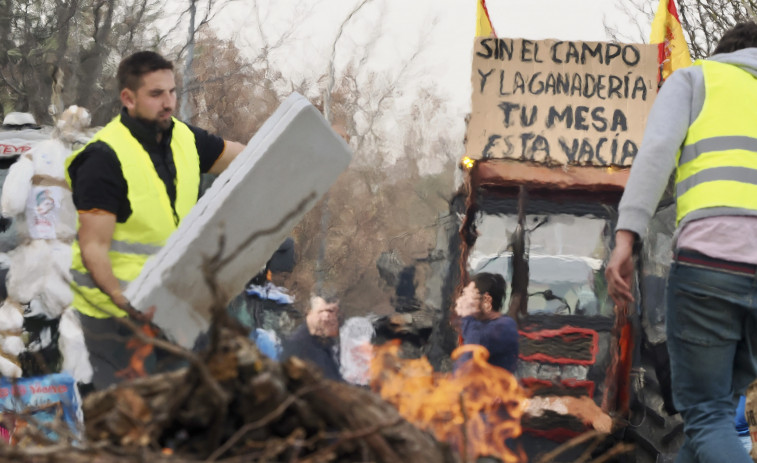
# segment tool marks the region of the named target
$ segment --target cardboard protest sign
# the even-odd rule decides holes
[[[467,130],[466,154],[473,159],[497,158],[530,161],[550,165],[629,166],[633,160],[641,143],[647,116],[657,92],[657,47],[650,45],[571,41],[484,38],[478,37],[474,45],[472,76],[472,110]]]

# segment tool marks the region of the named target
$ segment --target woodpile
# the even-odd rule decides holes
[[[247,338],[227,329],[221,329],[211,341],[211,349],[201,357],[158,340],[148,341],[159,347],[166,347],[184,355],[191,365],[183,369],[133,380],[87,396],[83,405],[85,428],[83,441],[61,433],[56,443],[27,427],[26,442],[34,441],[34,445],[0,447],[0,461],[31,462],[240,462],[285,461],[311,463],[341,461],[412,462],[455,462],[456,458],[448,446],[438,443],[431,435],[416,428],[400,417],[395,409],[368,390],[323,379],[312,367],[295,358],[279,364],[262,355]]]

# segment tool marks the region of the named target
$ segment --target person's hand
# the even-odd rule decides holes
[[[473,283],[469,283],[463,290],[461,295],[457,298],[454,310],[459,317],[464,317],[478,314],[480,310],[480,296]]]
[[[619,230],[616,234],[616,244],[609,261],[605,273],[606,280],[608,285],[608,293],[614,302],[619,307],[624,307],[634,299],[631,289],[631,283],[634,269],[633,258],[633,247],[635,239],[635,234],[627,230]]]
[[[127,302],[127,309],[125,310],[131,319],[138,323],[147,324],[151,324],[155,313],[155,306],[151,306],[147,311],[143,312],[136,309]]]
[[[155,312],[155,306],[151,307],[146,312],[142,312],[134,308],[126,297],[119,291],[118,291],[111,296],[111,299],[117,307],[127,313],[127,316],[134,321],[138,323],[151,323]]]

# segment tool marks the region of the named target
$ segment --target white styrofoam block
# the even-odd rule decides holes
[[[333,131],[321,113],[299,94],[295,93],[285,100],[252,138],[244,150],[216,180],[185,218],[160,252],[149,259],[140,275],[123,292],[135,308],[143,311],[155,305],[156,312],[153,320],[173,341],[190,348],[199,334],[208,328],[213,304],[211,291],[203,276],[203,262],[219,253],[220,236],[225,236],[225,244],[221,254],[223,259],[229,258],[227,264],[214,275],[227,304],[263,266],[300,220],[328,190],[351,161],[352,151],[343,139]],[[252,237],[256,238],[241,250],[237,248]]]

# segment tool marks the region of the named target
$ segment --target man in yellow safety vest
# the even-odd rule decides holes
[[[147,258],[160,249],[198,199],[201,173],[221,173],[244,148],[242,144],[226,140],[173,118],[176,102],[176,88],[172,64],[156,52],[140,51],[122,60],[117,72],[122,110],[115,118],[96,134],[88,144],[71,155],[66,162],[66,174],[78,212],[77,240],[73,243],[72,284],[74,291],[73,306],[78,310],[94,370],[93,384],[97,390],[117,381],[115,373],[128,365],[129,352],[125,348],[125,340],[133,335],[115,318],[128,316],[143,322],[147,317],[132,308],[121,290],[139,274]]]
[[[666,325],[674,404],[684,420],[685,440],[676,462],[752,462],[738,439],[733,423],[736,405],[748,384],[757,377],[757,24],[751,21],[737,25],[722,36],[711,58],[699,61],[693,66],[676,70],[662,86],[648,119],[645,135],[620,203],[615,246],[606,271],[609,293],[619,307],[633,302],[631,286],[633,243],[645,235],[647,225],[674,169],[678,228],[673,261],[668,279]]]

